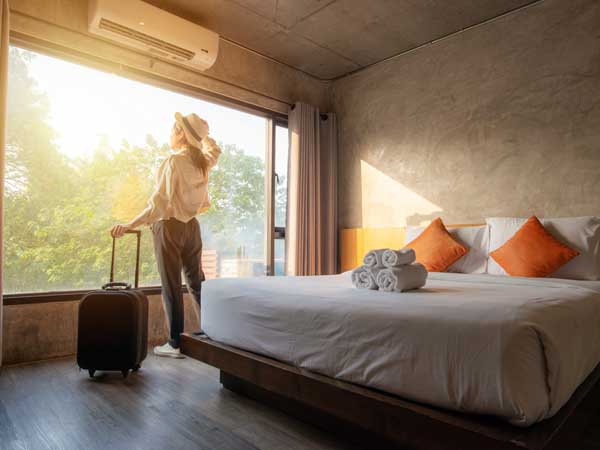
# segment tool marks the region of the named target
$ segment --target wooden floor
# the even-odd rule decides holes
[[[248,450],[253,449],[276,450],[296,450],[355,449],[352,445],[341,441],[320,430],[222,388],[218,380],[218,370],[191,359],[177,360],[149,356],[140,372],[132,374],[125,380],[118,373],[110,373],[93,380],[88,378],[87,372],[79,371],[73,359],[64,359],[26,365],[5,367],[0,370],[0,449],[5,450],[106,450],[182,450],[189,449]]]
[[[149,356],[140,372],[124,380],[120,374],[110,373],[93,380],[89,379],[86,372],[79,372],[72,358],[19,366],[5,367],[0,370],[0,450],[93,450],[97,449],[126,450],[183,450],[187,449],[242,450],[255,449],[276,450],[358,449],[349,443],[267,407],[223,389],[219,383],[216,369],[191,359],[181,360],[164,359]],[[600,404],[595,419],[581,438],[581,445],[576,450],[600,449]]]

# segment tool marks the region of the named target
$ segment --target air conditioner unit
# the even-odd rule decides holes
[[[150,53],[156,56],[190,66],[196,69],[205,70],[209,68],[214,64],[218,52],[219,36],[215,33],[202,27],[140,0],[89,0],[88,24],[90,32],[103,37]]]

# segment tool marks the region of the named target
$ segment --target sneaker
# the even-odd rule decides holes
[[[161,346],[155,346],[153,350],[154,354],[158,356],[165,357],[177,358],[180,359],[186,357],[181,353],[179,348],[174,348],[168,343]]]

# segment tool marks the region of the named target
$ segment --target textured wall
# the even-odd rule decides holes
[[[340,148],[340,227],[348,227],[417,224],[440,214],[449,223],[480,222],[485,216],[538,214],[549,216],[600,214],[600,2],[596,0],[546,0],[515,13],[458,34],[335,82],[333,88],[333,109],[338,113]]]

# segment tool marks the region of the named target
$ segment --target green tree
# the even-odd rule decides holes
[[[97,287],[107,280],[110,261],[111,241],[108,231],[112,224],[129,220],[143,209],[154,187],[155,171],[162,160],[168,156],[168,145],[159,143],[149,134],[144,145],[135,146],[123,141],[118,149],[112,149],[105,138],[89,158],[68,158],[59,151],[54,141],[56,135],[49,122],[50,108],[47,98],[27,71],[31,53],[13,48],[10,53],[6,190],[5,197],[5,292],[43,291]],[[218,165],[210,172],[209,185],[213,207],[200,217],[205,248],[217,250],[221,257],[234,257],[240,252],[239,243],[243,243],[245,254],[263,255],[264,191],[264,165],[260,158],[246,155],[243,150],[227,144],[220,144],[223,152]],[[158,284],[159,280],[154,260],[151,233],[143,232],[141,262],[141,284]],[[133,281],[134,238],[118,240],[117,279]]]
[[[212,206],[209,211],[200,216],[200,221],[204,235],[204,241],[211,248],[219,250],[220,254],[234,257],[239,251],[239,243],[243,241],[245,255],[262,255],[264,251],[264,164],[260,158],[247,155],[242,150],[230,145],[220,143],[222,154],[217,165],[211,172],[209,178],[209,188]]]
[[[49,123],[49,106],[48,99],[29,75],[27,65],[30,59],[29,53],[12,47],[9,54],[9,67],[10,79],[7,109],[7,127],[9,131],[6,144],[5,219],[5,276],[7,291],[26,290],[31,284],[32,277],[44,268],[39,255],[31,253],[31,249],[36,247],[43,238],[35,233],[43,221],[51,219],[47,210],[59,207],[60,199],[67,196],[72,187],[71,172],[66,160],[53,143],[55,134]]]

